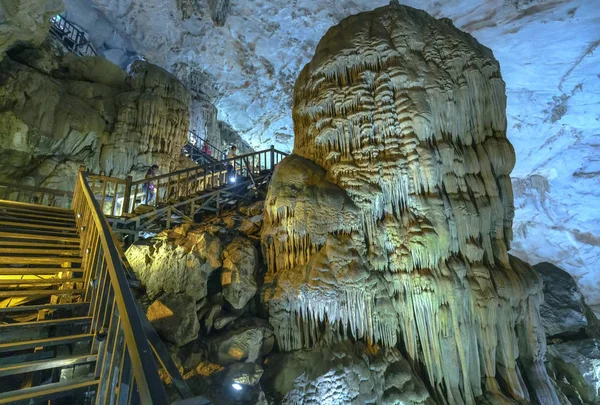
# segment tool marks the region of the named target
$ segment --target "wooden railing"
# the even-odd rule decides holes
[[[102,212],[109,217],[120,217],[136,212],[137,207],[157,207],[196,195],[202,192],[218,188],[233,183],[240,178],[250,178],[264,170],[272,170],[287,154],[272,148],[242,155],[210,164],[177,171],[149,178],[132,181],[131,177],[121,179],[98,175],[89,175],[91,188],[99,203]]]
[[[70,208],[72,203],[73,193],[69,191],[35,187],[18,184],[0,182],[0,199],[28,203],[55,207],[64,208]]]
[[[169,403],[158,373],[152,350],[147,340],[125,272],[106,220],[88,182],[88,175],[80,171],[74,192],[73,207],[80,236],[83,255],[85,301],[89,303],[89,315],[92,319],[90,333],[94,335],[91,354],[97,354],[95,378],[99,380],[99,387],[95,403],[152,404],[162,405]]]

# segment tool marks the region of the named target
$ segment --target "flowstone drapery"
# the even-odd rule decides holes
[[[542,404],[559,403],[543,364],[546,347],[538,309],[542,296],[542,283],[530,266],[507,254],[512,236],[513,198],[509,174],[515,162],[514,150],[506,138],[505,89],[498,63],[489,50],[445,20],[437,20],[422,11],[395,4],[348,18],[329,30],[317,47],[313,60],[302,70],[295,87],[293,116],[295,128],[294,154],[284,160],[275,171],[267,199],[262,240],[269,266],[264,296],[281,350],[292,350],[309,346],[322,339],[344,339],[349,336],[385,346],[402,345],[413,364],[421,363],[437,396],[451,404],[473,404],[482,394],[495,403],[530,400],[530,395]]]

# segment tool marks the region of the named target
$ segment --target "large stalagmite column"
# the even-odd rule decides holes
[[[323,339],[340,340],[350,336],[386,346],[402,345],[414,364],[422,364],[437,395],[452,404],[474,404],[476,397],[485,396],[497,403],[529,400],[529,393],[544,405],[558,402],[543,364],[545,340],[538,313],[542,283],[529,266],[507,254],[512,236],[513,198],[509,175],[515,161],[514,150],[506,138],[505,89],[498,63],[489,50],[445,20],[437,20],[422,11],[393,4],[348,18],[329,30],[317,47],[313,60],[302,70],[295,87],[293,119],[295,126],[294,154],[284,160],[276,170],[269,190],[262,240],[269,264],[265,296],[280,348],[287,350],[299,349]]]

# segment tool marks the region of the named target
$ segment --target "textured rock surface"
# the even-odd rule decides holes
[[[163,292],[189,295],[191,301],[195,302],[205,297],[207,293],[207,283],[211,272],[220,267],[222,263],[221,257],[222,249],[220,240],[209,233],[202,230],[189,230],[189,226],[181,226],[172,231],[166,231],[149,240],[134,244],[126,252],[127,259],[139,280],[145,286],[148,297],[152,299]]]
[[[267,362],[263,381],[266,391],[272,393],[275,403],[288,404],[410,404],[434,404],[422,382],[415,376],[406,360],[394,349],[376,349],[372,352],[362,344],[341,343],[328,347],[315,347],[309,350],[302,350],[270,356]]]
[[[588,334],[593,336],[597,327],[598,322],[590,308],[586,304],[584,299],[580,292],[574,279],[565,271],[550,263],[539,263],[533,267],[543,279],[544,285],[544,301],[540,307],[540,313],[544,327],[547,336],[560,335],[570,335],[579,333],[581,330],[592,329]],[[591,325],[588,321],[587,316],[592,318]]]
[[[258,319],[244,319],[230,326],[226,332],[218,334],[208,340],[208,345],[209,355],[212,362],[223,365],[227,365],[237,362],[256,362],[258,359],[267,354],[272,350],[274,341],[272,329],[268,322]]]
[[[64,6],[62,0],[0,0],[0,59],[4,58],[4,52],[15,44],[28,42],[35,44],[39,44],[43,41],[47,34],[50,26],[50,18],[63,10]]]
[[[562,391],[569,399],[572,404],[596,404],[600,403],[600,351],[598,339],[585,339],[587,340],[573,341],[549,346],[548,353],[549,371],[556,376],[555,379]]]
[[[54,188],[72,190],[78,167],[83,164],[91,171],[121,177],[132,175],[134,179],[143,178],[149,166],[157,162],[165,172],[187,164],[178,156],[188,134],[190,94],[177,79],[159,67],[141,61],[135,62],[127,73],[101,57],[77,57],[71,54],[62,54],[52,41],[48,41],[38,48],[26,48],[15,50],[0,63],[0,142],[2,146],[0,164],[0,180],[26,183]]]
[[[509,174],[515,162],[514,150],[506,138],[505,91],[498,64],[490,51],[447,21],[436,20],[423,12],[395,4],[347,18],[327,32],[296,83],[294,97],[295,155],[285,159],[277,168],[267,197],[262,238],[269,267],[265,283],[273,286],[265,294],[279,346],[286,351],[314,344],[325,333],[347,335],[391,347],[402,341],[411,360],[423,362],[427,376],[437,394],[452,403],[474,403],[476,397],[485,396],[492,401],[505,400],[505,396],[524,402],[531,398],[516,361],[518,357],[532,389],[531,396],[541,403],[559,403],[544,366],[545,338],[538,310],[542,298],[540,277],[527,264],[507,254],[512,236],[513,198]],[[498,368],[507,386],[502,391],[495,377]]]
[[[255,275],[258,263],[258,254],[251,242],[246,239],[240,238],[236,238],[224,249],[223,256],[223,270],[221,274],[221,282],[223,289],[223,297],[236,309],[242,309],[254,296],[257,290]]]
[[[153,302],[148,309],[146,315],[159,334],[166,340],[178,346],[182,346],[196,339],[200,329],[200,325],[195,310],[195,302],[189,296],[181,294],[166,294]]]
[[[600,211],[592,208],[600,205],[599,164],[596,158],[599,132],[600,83],[597,67],[600,63],[599,8],[594,0],[467,1],[407,0],[403,4],[424,9],[434,16],[451,18],[459,29],[470,33],[483,44],[491,48],[501,64],[508,95],[507,116],[507,134],[519,157],[512,173],[516,197],[515,236],[512,252],[529,263],[552,262],[574,275],[590,305],[600,305],[598,278]],[[231,1],[224,27],[215,27],[208,1],[118,0],[66,0],[70,17],[90,29],[95,46],[121,59],[138,52],[169,70],[178,63],[188,64],[198,71],[204,71],[216,88],[218,96],[214,99],[220,119],[227,122],[257,149],[272,144],[287,151],[291,150],[293,129],[291,115],[293,83],[304,64],[312,58],[316,44],[329,28],[347,16],[388,4],[389,0],[307,0]],[[183,18],[184,3],[195,5],[187,20]]]

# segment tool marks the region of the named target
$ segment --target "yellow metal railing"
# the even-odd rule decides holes
[[[81,171],[78,176],[73,199],[73,208],[80,237],[83,256],[82,267],[85,271],[84,300],[89,303],[89,315],[92,319],[90,333],[94,335],[91,354],[97,354],[95,377],[98,381],[97,404],[111,403],[144,404],[167,404],[168,400],[159,376],[152,349],[149,345],[137,312],[135,300],[128,285],[128,280],[117,249],[99,203],[92,192],[87,174]]]

